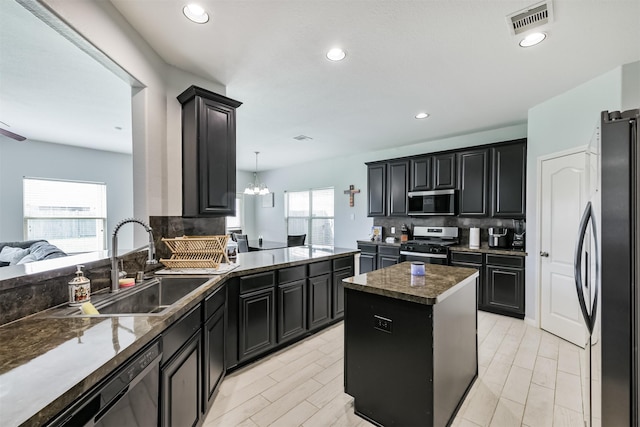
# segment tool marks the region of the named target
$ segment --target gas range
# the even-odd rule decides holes
[[[426,240],[414,240],[408,241],[404,243],[400,246],[401,251],[418,252],[423,253],[442,254],[446,254],[448,251],[448,247],[456,244],[458,242],[440,241],[433,239]]]
[[[413,233],[414,239],[400,244],[400,254],[405,257],[405,260],[414,260],[424,258],[431,258],[440,260],[445,265],[448,258],[449,246],[455,245],[459,243],[458,236],[458,227],[427,227],[415,226]],[[430,260],[425,259],[424,262],[430,262]]]

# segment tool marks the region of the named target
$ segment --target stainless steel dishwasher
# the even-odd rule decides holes
[[[55,419],[49,426],[68,426],[131,427],[158,427],[159,375],[159,370],[161,355],[160,340],[156,340],[139,352],[86,396],[74,404]]]

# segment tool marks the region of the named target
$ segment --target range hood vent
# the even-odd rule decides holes
[[[524,9],[507,16],[507,20],[510,28],[511,35],[517,35],[552,22],[553,18],[551,3],[549,0],[544,2],[535,4]]]

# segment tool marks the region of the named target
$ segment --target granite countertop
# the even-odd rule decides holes
[[[57,317],[55,308],[0,326],[0,415],[3,425],[41,425],[57,414],[153,340],[165,329],[198,304],[208,295],[224,284],[229,278],[318,261],[338,258],[358,253],[356,249],[304,246],[238,254],[238,267],[225,274],[208,276],[206,283],[183,299],[164,315]]]
[[[411,276],[411,262],[404,262],[385,268],[376,270],[349,278],[343,280],[344,287],[350,289],[427,305],[432,305],[436,304],[461,288],[476,281],[479,276],[478,270],[474,268],[455,267],[432,264],[425,264],[425,276]]]
[[[523,256],[521,257],[528,256],[526,252],[522,250],[513,249],[509,248],[493,248],[488,246],[486,242],[481,244],[479,248],[472,249],[467,245],[449,246],[450,251],[463,252],[485,253],[502,255]]]

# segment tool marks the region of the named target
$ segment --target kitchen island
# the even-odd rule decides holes
[[[353,257],[357,250],[328,247],[304,246],[238,254],[237,267],[227,273],[201,277],[203,284],[161,314],[130,314],[90,316],[65,316],[60,313],[67,310],[66,304],[4,325],[0,330],[0,426],[42,426],[95,390],[136,355],[158,340],[162,341],[162,358],[160,369],[163,376],[158,404],[160,425],[188,425],[200,423],[215,397],[216,387],[229,364],[229,357],[225,362],[224,351],[238,353],[242,348],[243,339],[250,343],[260,339],[265,328],[271,343],[258,349],[246,349],[238,358],[238,365],[249,362],[292,343],[340,319],[342,312],[332,311],[331,299],[323,298],[324,320],[314,329],[309,327],[311,318],[298,318],[302,326],[282,339],[274,334],[282,329],[260,327],[263,323],[243,323],[243,319],[261,319],[253,315],[261,305],[254,297],[256,292],[265,292],[264,277],[272,278],[274,282],[269,289],[274,295],[282,289],[283,300],[272,298],[267,308],[272,326],[281,319],[288,326],[291,312],[308,313],[305,299],[288,298],[289,295],[307,295],[306,289],[316,289],[315,296],[338,296],[331,280],[346,271],[353,271]],[[165,390],[167,379],[194,379],[193,384],[186,382],[185,390]],[[292,287],[287,279],[294,271],[304,276],[295,282],[301,293],[287,293]],[[172,418],[183,413],[190,417],[188,424]],[[193,364],[194,372],[184,371],[190,365],[182,360],[202,361]],[[244,295],[243,288],[259,283],[260,290],[249,289]],[[165,416],[168,406],[179,409]],[[91,302],[99,301],[100,295],[93,294]]]
[[[444,426],[451,422],[478,374],[476,284],[478,273],[475,269],[426,264],[425,276],[411,276],[411,262],[404,263],[345,279],[345,392],[354,397],[355,413],[373,423],[384,426]]]

